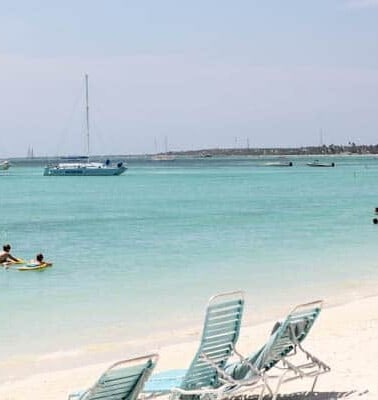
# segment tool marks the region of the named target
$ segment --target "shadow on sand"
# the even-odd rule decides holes
[[[364,391],[359,391],[337,392],[317,392],[309,393],[303,392],[288,394],[278,395],[277,400],[325,400],[348,399],[361,399],[361,400],[365,399],[369,392],[366,390]],[[257,400],[259,396],[255,395],[248,396],[235,396],[232,400]],[[270,400],[272,396],[264,396],[263,400]]]

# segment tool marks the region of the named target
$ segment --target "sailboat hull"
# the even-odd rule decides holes
[[[114,167],[102,165],[98,166],[78,165],[70,166],[64,165],[66,166],[55,165],[57,166],[45,167],[44,172],[44,176],[119,176],[128,169],[124,166],[118,167]]]

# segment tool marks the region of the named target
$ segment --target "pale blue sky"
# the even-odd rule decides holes
[[[322,128],[324,143],[378,143],[378,0],[242,0],[238,1],[208,0],[175,1],[171,0],[129,1],[8,1],[0,0],[0,66],[0,158],[25,155],[29,146],[33,146],[36,155],[75,154],[84,152],[83,127],[83,77],[86,72],[90,75],[90,96],[92,135],[92,152],[98,154],[134,154],[155,152],[155,141],[162,152],[166,136],[171,150],[245,146],[248,139],[252,147],[318,145]]]

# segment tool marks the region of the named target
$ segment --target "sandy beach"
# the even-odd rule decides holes
[[[325,307],[308,338],[304,341],[304,347],[325,362],[331,367],[331,372],[320,377],[315,392],[317,399],[353,398],[366,399],[378,399],[378,387],[376,367],[378,366],[378,295],[334,307]],[[33,400],[61,400],[66,399],[69,392],[88,387],[101,373],[109,364],[119,360],[115,359],[107,363],[95,364],[67,370],[60,370],[32,375],[24,379],[17,379],[0,384],[0,399],[5,400],[23,400],[27,398]],[[199,342],[192,341],[148,349],[152,351],[156,351],[161,355],[156,371],[172,368],[185,368],[189,363]],[[238,345],[239,351],[246,355],[264,343],[274,321],[255,326],[242,327]],[[310,382],[306,380],[297,380],[282,387],[281,393],[285,393],[285,398],[295,399],[310,387]],[[131,357],[135,355],[131,348],[128,353]],[[307,395],[308,399],[316,397]]]

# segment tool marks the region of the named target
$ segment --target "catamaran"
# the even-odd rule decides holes
[[[88,82],[88,76],[86,73],[85,78],[86,111],[86,127],[87,149],[87,156],[71,157],[63,157],[59,163],[53,165],[49,165],[44,168],[44,176],[108,176],[121,175],[127,168],[125,164],[121,161],[114,165],[107,159],[105,163],[101,162],[90,162],[90,143],[89,120]]]

